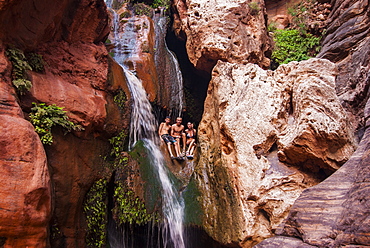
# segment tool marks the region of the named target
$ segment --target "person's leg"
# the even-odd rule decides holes
[[[191,154],[190,151],[192,147],[193,143],[194,145],[195,140],[194,139],[192,140],[190,141],[191,140],[187,140],[190,142],[186,142],[188,143],[187,155],[190,155]]]
[[[183,150],[182,150],[184,154],[182,155],[185,155],[186,147],[186,134],[184,133],[182,133],[183,148]]]
[[[174,157],[172,151],[171,147],[171,143],[169,142],[168,141],[167,146],[168,150],[171,157],[172,159]]]
[[[175,144],[174,142],[175,150],[177,157],[180,157],[180,145],[179,144],[180,140],[178,139],[177,138]]]
[[[189,152],[189,153],[192,157],[194,154],[195,146],[196,148],[195,139],[191,146],[191,148]]]

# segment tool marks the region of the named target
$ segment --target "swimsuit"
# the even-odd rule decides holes
[[[195,139],[194,131],[193,133],[192,137],[191,135],[190,137],[189,130],[186,134],[186,138],[191,139],[189,138]]]
[[[176,141],[173,137],[168,134],[163,134],[162,136],[161,134],[161,138],[165,141],[166,145],[168,143],[176,143]]]

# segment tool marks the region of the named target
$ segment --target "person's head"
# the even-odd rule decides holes
[[[181,117],[177,117],[176,119],[176,123],[177,125],[181,125],[182,121],[182,118]]]
[[[187,125],[188,129],[193,129],[193,123],[192,122],[188,122]]]
[[[167,116],[165,119],[165,123],[170,123],[171,119],[170,121],[170,117]]]

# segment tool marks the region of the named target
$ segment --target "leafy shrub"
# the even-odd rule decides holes
[[[27,60],[33,71],[38,72],[43,72],[44,70],[44,63],[42,55],[35,53],[27,53],[26,56]]]
[[[169,0],[154,0],[152,4],[151,5],[152,8],[164,7],[165,9],[169,9],[171,1]]]
[[[29,91],[32,86],[31,81],[27,79],[26,70],[32,70],[38,72],[44,72],[44,63],[41,55],[34,53],[28,53],[25,55],[21,50],[14,48],[10,48],[6,50],[6,54],[13,66],[12,71],[12,82],[16,89],[19,94],[23,94],[27,91]]]
[[[51,131],[51,127],[58,125],[65,129],[69,132],[73,130],[79,131],[84,129],[79,125],[77,125],[70,121],[68,117],[62,107],[59,107],[54,104],[52,105],[47,105],[44,103],[37,104],[33,103],[34,106],[31,110],[30,116],[31,122],[34,126],[37,133],[38,133],[43,144],[50,145],[53,143],[53,137]]]
[[[104,158],[106,161],[110,161],[113,167],[114,168],[126,166],[128,160],[127,156],[123,155],[125,151],[125,148],[127,148],[127,137],[126,133],[123,129],[118,135],[110,139],[109,140],[110,143],[112,147],[111,148],[111,152],[110,150],[109,156],[105,156]]]
[[[319,49],[320,38],[316,37],[311,34],[307,33],[302,33],[299,31],[294,29],[286,30],[276,30],[274,33],[275,48],[272,54],[272,59],[279,64],[283,64],[288,63],[291,61],[300,61],[308,59],[316,53]]]
[[[152,8],[149,6],[143,3],[136,3],[132,6],[134,14],[137,15],[142,16],[140,15],[145,15],[150,17],[152,14]]]
[[[145,205],[142,200],[135,196],[134,192],[126,189],[123,185],[117,185],[114,192],[115,203],[115,207],[113,208],[113,212],[118,221],[119,224],[123,224],[125,223],[141,225],[148,223],[149,221],[153,221],[157,220],[156,216],[147,212]]]
[[[98,248],[105,247],[107,235],[106,231],[107,227],[107,191],[106,192],[107,180],[105,179],[100,179],[93,184],[86,196],[84,206],[84,211],[86,215],[87,226],[88,228],[86,238],[86,242],[88,247],[94,248]]]
[[[27,61],[27,60],[24,54],[21,50],[14,48],[10,48],[6,50],[6,54],[13,66],[12,71],[13,84],[17,90],[19,94],[23,94],[27,91],[32,87],[32,85],[31,81],[27,79],[26,72],[28,70],[33,70]]]

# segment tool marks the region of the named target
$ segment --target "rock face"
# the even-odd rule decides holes
[[[215,1],[195,0],[188,1],[180,0],[174,0],[174,7],[176,11],[173,27],[178,37],[185,39],[187,52],[190,62],[198,69],[209,73],[218,60],[236,63],[245,63],[249,62],[258,64],[262,67],[267,68],[270,62],[266,55],[270,52],[270,47],[269,38],[266,31],[265,9],[263,1],[253,2],[248,0],[244,1],[233,1],[235,0],[213,2]]]
[[[370,41],[369,20],[370,12],[368,0],[353,0],[349,1],[335,0],[332,5],[332,11],[327,22],[327,31],[322,44],[322,48],[317,57],[329,59],[337,64],[339,72],[336,82],[336,90],[342,104],[350,114],[351,121],[356,128],[360,140],[364,132],[365,120],[363,110],[369,97],[369,87],[370,83],[369,74],[370,68],[369,59],[370,51],[369,53]]]
[[[103,0],[61,1],[55,2],[43,1],[3,1],[0,10],[2,48],[0,57],[1,65],[1,150],[8,152],[1,153],[2,179],[0,190],[7,197],[1,197],[1,205],[0,246],[5,242],[5,247],[85,247],[86,222],[83,210],[83,203],[86,193],[94,182],[104,176],[105,168],[101,156],[106,154],[109,146],[108,139],[127,127],[127,119],[114,101],[114,96],[123,90],[128,98],[120,107],[129,109],[129,93],[121,70],[108,60],[108,53],[103,43],[108,35],[109,30],[107,9]],[[45,152],[41,143],[31,124],[25,120],[22,111],[29,112],[32,102],[43,102],[47,104],[55,104],[67,111],[71,120],[83,126],[86,130],[65,135],[62,130],[57,128],[53,130],[54,144],[45,148],[48,159],[47,166]],[[11,84],[10,64],[4,55],[4,47],[14,46],[22,50],[35,52],[43,56],[45,72],[28,72],[27,76],[33,83],[31,90],[24,95],[17,97]],[[116,71],[120,72],[113,76],[108,70],[109,65]],[[50,194],[50,182],[54,190]]]
[[[343,165],[340,169],[325,181],[303,192],[293,206],[288,217],[285,221],[278,229],[276,233],[280,236],[266,240],[257,245],[258,248],[265,247],[270,247],[273,243],[277,247],[298,247],[292,245],[293,236],[298,239],[293,242],[301,242],[302,247],[338,247],[361,247],[370,245],[370,229],[368,205],[369,203],[369,166],[370,158],[369,154],[370,142],[370,130],[369,126],[370,102],[368,102],[365,110],[366,130],[362,140],[358,148],[349,161]]]
[[[357,138],[361,140],[358,148],[351,158],[335,173],[325,181],[307,190],[298,198],[285,222],[276,230],[278,236],[265,240],[255,247],[269,247],[273,246],[295,247],[292,242],[300,243],[301,247],[359,247],[370,245],[369,215],[368,209],[369,199],[368,194],[370,132],[369,125],[370,104],[369,97],[369,33],[368,25],[369,21],[369,1],[332,1],[333,9],[327,21],[328,25],[327,34],[324,39],[322,49],[318,56],[329,59],[337,64],[339,71],[336,80],[336,90],[342,105],[348,112],[351,122],[357,133]]]
[[[219,61],[214,69],[209,87],[203,117],[198,130],[201,156],[194,176],[201,193],[201,203],[204,213],[203,224],[207,232],[216,240],[228,245],[237,244],[243,247],[248,247],[270,236],[287,215],[291,206],[305,188],[312,186],[327,177],[349,159],[356,146],[346,115],[335,94],[334,86],[336,71],[334,64],[326,60],[311,59],[299,63],[295,62],[281,66],[275,71],[264,71],[256,65],[250,64],[245,65],[228,63]]]
[[[51,192],[49,171],[47,165],[46,155],[40,140],[33,127],[29,122],[24,119],[23,113],[16,99],[14,90],[9,79],[10,75],[10,64],[5,58],[3,45],[0,48],[0,73],[1,75],[0,86],[0,171],[2,178],[0,185],[0,217],[1,219],[0,230],[1,243],[2,247],[47,247],[47,236],[48,232],[47,228],[51,213]]]

